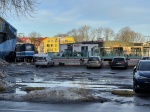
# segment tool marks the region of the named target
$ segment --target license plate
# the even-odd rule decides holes
[[[122,64],[120,63],[115,63],[118,64]]]

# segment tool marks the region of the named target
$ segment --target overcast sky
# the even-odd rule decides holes
[[[43,37],[51,37],[58,34],[64,34],[71,30],[75,28],[78,29],[80,26],[85,25],[89,25],[93,28],[104,27],[108,27],[112,29],[117,33],[122,28],[126,26],[128,26],[136,32],[138,32],[144,35],[145,36],[150,36],[150,0],[39,0],[40,4],[41,3],[38,7],[38,11],[36,13],[33,18],[25,19],[27,18],[21,18],[21,20],[17,20],[7,19],[7,21],[13,25],[18,31],[18,33],[24,33],[25,36],[28,36],[31,32],[35,31],[40,33]]]

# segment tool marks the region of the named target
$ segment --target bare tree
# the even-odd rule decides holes
[[[103,38],[103,35],[106,41],[114,40],[128,42],[144,42],[144,40],[143,35],[132,30],[128,27],[125,27],[120,30],[118,34],[115,34],[113,30],[114,29],[108,28],[104,28],[100,27],[96,29],[97,28],[92,29],[90,26],[86,25],[82,26],[78,29],[74,29],[68,32],[66,35],[74,37],[75,41],[78,42],[87,41],[91,40],[94,41],[98,39],[99,38]]]
[[[76,42],[89,41],[90,39],[90,35],[91,31],[90,33],[91,27],[90,26],[85,25],[83,26],[82,26],[78,29],[74,29],[68,32],[67,35],[74,37],[74,38]]]
[[[92,41],[97,40],[99,39],[97,38],[102,38],[102,36],[103,28],[101,27],[99,28],[95,29],[97,28],[91,29],[91,33],[90,36],[92,40]]]
[[[107,41],[111,40],[114,34],[114,31],[110,28],[103,28],[104,33],[104,37],[106,41]]]
[[[89,34],[89,30],[92,28],[90,26],[84,25],[85,26],[81,26],[78,31],[79,31],[79,35],[81,39],[82,38],[83,41],[89,41],[89,37],[90,39]]]
[[[0,0],[0,16],[7,16],[7,15],[20,17],[23,16],[32,16],[32,15],[36,10],[36,8],[39,3],[38,4],[37,0]]]
[[[81,38],[79,38],[79,33],[77,29],[73,29],[66,34],[69,36],[70,36],[74,37],[76,43],[77,42],[81,42]]]
[[[125,27],[121,29],[115,38],[115,40],[127,42],[134,42],[134,39],[135,41],[137,34],[136,36],[136,32],[135,32],[128,27]]]
[[[92,29],[91,31],[91,35],[90,36],[92,41],[94,41],[97,37],[97,30],[96,29]]]
[[[30,33],[29,36],[31,38],[36,38],[41,37],[41,34],[35,31],[34,31]]]
[[[75,38],[76,42],[88,41],[93,40],[91,41],[99,40],[97,39],[102,38],[103,34],[105,37],[106,39],[106,36],[108,41],[108,37],[110,39],[112,39],[113,34],[114,36],[114,31],[112,29],[108,28],[101,28],[103,27],[95,28],[91,28],[91,27],[87,25],[83,25],[85,26],[82,26],[78,29],[74,29],[68,32],[68,35],[73,36]]]
[[[58,34],[53,37],[65,37],[69,35],[66,34]]]
[[[143,42],[141,43],[145,42],[145,40],[144,36],[140,33],[136,33],[136,38],[134,40],[135,43],[140,43]]]
[[[96,29],[97,35],[97,39],[100,38],[102,38],[103,29],[104,28],[100,27]]]
[[[31,43],[36,44],[36,38],[42,37],[41,36],[41,34],[37,32],[34,31],[30,33],[29,36],[29,37],[31,41]]]

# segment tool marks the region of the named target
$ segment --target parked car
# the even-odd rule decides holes
[[[35,60],[35,65],[36,67],[43,66],[49,67],[50,66],[54,66],[54,62],[52,58],[51,58],[47,55],[40,55],[42,56],[37,56]]]
[[[126,58],[127,57],[114,57],[111,62],[110,64],[111,68],[111,69],[116,68],[123,68],[127,69],[128,67],[128,62]]]
[[[101,68],[103,65],[101,58],[98,56],[90,56],[88,59],[86,64],[87,68],[88,69],[92,67],[96,67]]]
[[[134,91],[138,93],[138,92],[148,90],[150,90],[150,60],[140,60],[136,66],[134,67],[133,72],[133,85]]]
[[[142,60],[150,60],[150,57],[146,56],[144,56],[143,55]]]

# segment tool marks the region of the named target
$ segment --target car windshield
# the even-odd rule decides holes
[[[139,64],[139,68],[138,69],[142,71],[150,71],[150,62],[142,62]]]
[[[124,58],[114,58],[114,61],[124,61]]]
[[[99,58],[97,57],[91,57],[90,56],[89,61],[99,61]]]

